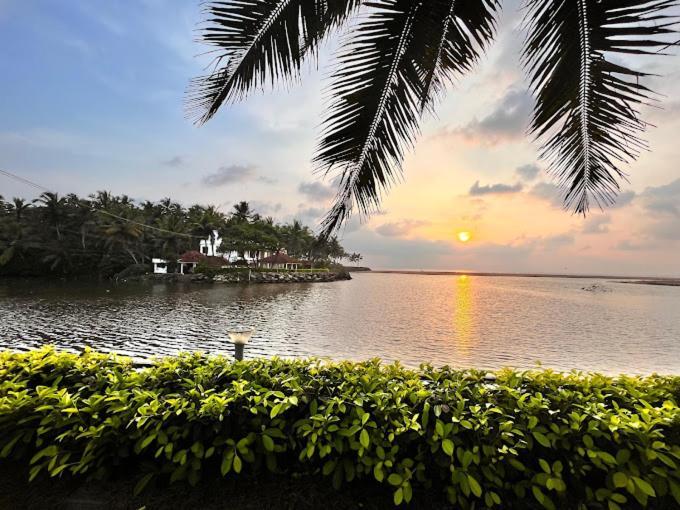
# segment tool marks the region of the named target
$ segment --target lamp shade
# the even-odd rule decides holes
[[[229,329],[228,332],[231,341],[235,344],[239,345],[243,345],[247,344],[252,336],[254,329],[250,327],[242,326],[237,326]]]

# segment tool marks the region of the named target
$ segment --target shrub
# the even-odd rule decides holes
[[[149,264],[143,263],[137,264],[132,264],[128,266],[124,269],[113,276],[114,280],[118,280],[138,276],[142,276],[151,272],[153,267]]]
[[[163,359],[150,368],[137,371],[127,359],[87,351],[78,356],[47,348],[27,353],[0,352],[0,456],[25,463],[31,480],[44,471],[52,476],[108,477],[121,472],[140,472],[137,491],[153,480],[198,482],[201,477],[256,475],[265,471],[286,475],[318,473],[328,477],[336,487],[360,479],[391,486],[395,505],[412,500],[414,490],[440,491],[459,508],[671,508],[680,504],[680,412],[676,398],[679,378],[652,376],[646,378],[556,373],[549,371],[499,372],[495,381],[486,379],[483,372],[422,366],[418,371],[372,361],[360,363],[263,359],[241,362],[195,354]]]

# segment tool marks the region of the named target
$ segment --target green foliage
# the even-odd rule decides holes
[[[123,472],[139,472],[137,492],[151,483],[185,481],[193,485],[203,477],[255,476],[267,471],[281,475],[320,474],[338,487],[358,479],[391,488],[394,505],[407,503],[424,490],[441,492],[457,508],[672,508],[680,505],[680,412],[676,394],[680,378],[653,376],[646,378],[554,373],[550,371],[498,372],[496,382],[486,382],[483,372],[424,366],[416,371],[372,361],[361,363],[332,363],[275,359],[234,362],[227,358],[186,355],[160,360],[152,367],[137,371],[127,359],[87,351],[80,355],[62,353],[47,348],[27,353],[0,353],[0,456],[25,463],[30,479],[45,473],[54,476],[108,477]]]
[[[33,203],[16,198],[11,202],[0,201],[0,276],[95,275],[124,277],[151,271],[151,258],[158,257],[175,261],[185,252],[198,249],[200,240],[215,242],[215,231],[222,237],[221,252],[235,251],[242,255],[247,251],[252,256],[285,248],[291,256],[312,261],[316,266],[321,261],[339,260],[348,256],[336,238],[320,238],[298,221],[276,224],[272,218],[262,218],[251,210],[247,202],[237,203],[229,216],[210,206],[194,205],[186,208],[166,198],[158,202],[147,201],[137,204],[126,195],[116,196],[102,190],[85,199],[72,194],[63,197],[47,192]]]

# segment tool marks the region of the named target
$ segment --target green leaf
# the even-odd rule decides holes
[[[673,480],[670,480],[669,482],[671,493],[673,497],[680,506],[680,483],[677,482]]]
[[[394,504],[397,506],[401,504],[403,500],[403,490],[400,486],[394,493],[393,498]]]
[[[410,503],[412,499],[412,489],[411,484],[407,482],[402,488],[403,490],[404,500],[406,503]]]
[[[396,473],[393,473],[389,475],[387,480],[389,484],[394,486],[398,486],[402,484],[403,480],[402,476]]]
[[[156,434],[154,433],[155,434],[151,434],[144,439],[141,444],[140,447],[142,450],[145,448],[156,438]]]
[[[276,417],[280,412],[282,408],[282,403],[278,403],[271,409],[270,414],[270,418],[272,419]]]
[[[375,478],[378,482],[382,482],[384,479],[384,472],[382,467],[382,463],[379,463],[374,466],[373,472]]]
[[[3,448],[0,452],[0,458],[4,458],[8,457],[11,452],[11,451],[14,446],[22,436],[22,433],[17,433]]]
[[[331,474],[334,470],[336,465],[336,461],[332,460],[328,460],[324,465],[322,469],[323,476],[327,476]]]
[[[532,434],[537,441],[538,443],[547,448],[551,448],[551,444],[548,438],[542,433],[537,431],[533,431]]]
[[[224,477],[232,468],[234,457],[233,450],[229,450],[224,453],[221,465],[221,473]]]
[[[656,496],[654,488],[646,481],[638,477],[634,476],[632,478],[635,484],[643,493],[647,495],[652,497]]]
[[[148,473],[139,480],[135,486],[133,492],[134,496],[136,496],[140,494],[146,487],[150,481],[154,476],[154,473]]]
[[[233,468],[236,473],[240,473],[242,468],[242,462],[239,456],[235,454],[233,461]]]
[[[44,457],[52,457],[58,454],[58,449],[56,445],[50,445],[41,450],[34,455],[29,462],[29,464],[34,464],[39,460]]]
[[[542,504],[545,500],[545,496],[543,492],[542,492],[540,488],[534,485],[533,487],[532,485],[532,492],[537,501]]]
[[[472,493],[477,497],[481,497],[482,491],[482,489],[480,485],[474,477],[470,475],[467,476],[469,486]]]
[[[362,429],[360,435],[360,443],[364,448],[368,448],[369,444],[370,444],[370,440],[368,432],[364,429]]]
[[[272,438],[265,434],[263,434],[262,437],[262,442],[264,447],[266,451],[272,452],[274,450],[275,444]]]
[[[615,472],[613,475],[613,482],[615,487],[618,488],[622,488],[626,486],[628,481],[628,478],[626,474],[622,472]]]
[[[442,442],[442,449],[446,455],[451,456],[453,455],[454,451],[454,444],[452,440],[448,439],[444,439]]]

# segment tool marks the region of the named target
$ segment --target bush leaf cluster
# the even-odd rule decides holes
[[[235,362],[229,358],[188,354],[159,360],[151,367],[137,370],[129,359],[87,351],[77,355],[46,348],[24,353],[0,352],[0,462],[21,462],[31,480],[39,476],[104,478],[132,472],[138,473],[137,493],[152,483],[198,483],[202,478],[256,476],[270,472],[282,476],[315,475],[326,477],[337,489],[356,480],[389,488],[395,505],[407,504],[424,491],[438,491],[458,508],[604,508],[673,508],[680,505],[680,377],[611,377],[593,374],[501,370],[492,381],[483,372],[422,366],[416,371],[374,360],[360,363],[270,359]]]

